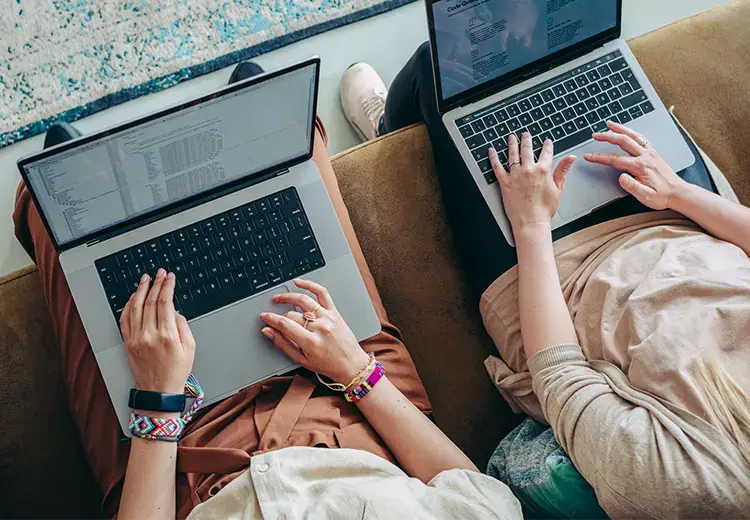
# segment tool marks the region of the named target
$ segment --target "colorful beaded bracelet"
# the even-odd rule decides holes
[[[374,370],[363,383],[345,394],[345,399],[349,402],[356,402],[364,398],[381,379],[385,375],[385,371],[383,365],[377,362]]]
[[[204,397],[204,393],[197,380],[191,373],[185,385],[185,393],[187,397],[194,398],[195,400],[187,412],[180,417],[174,418],[172,417],[162,418],[143,416],[131,412],[129,427],[131,434],[136,437],[151,440],[155,440],[171,442],[178,442],[185,427],[191,419],[200,406]]]

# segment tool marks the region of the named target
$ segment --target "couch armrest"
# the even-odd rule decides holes
[[[674,104],[676,114],[697,142],[724,173],[743,204],[750,205],[750,116],[750,33],[747,29],[747,22],[750,18],[750,0],[740,0],[680,21],[628,42],[667,107]]]

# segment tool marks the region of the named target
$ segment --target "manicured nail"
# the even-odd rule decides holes
[[[260,331],[268,338],[271,339],[273,339],[273,333],[270,329],[266,328],[265,328]]]
[[[141,278],[140,281],[140,283],[145,283],[149,281],[150,277],[149,275],[144,273]]]
[[[169,279],[173,279],[175,278],[175,274],[171,272],[169,273],[167,274],[169,275],[167,275]]]

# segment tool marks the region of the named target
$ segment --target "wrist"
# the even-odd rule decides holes
[[[343,385],[349,384],[357,375],[370,361],[369,355],[362,350],[360,348],[358,353],[344,363],[334,371],[325,375],[334,381]]]
[[[514,227],[514,235],[516,242],[522,242],[536,239],[543,237],[551,236],[551,221],[539,221],[535,222],[530,222],[521,224],[518,226]]]
[[[667,207],[672,210],[684,214],[686,210],[690,205],[694,197],[694,189],[698,187],[681,179],[679,179],[679,183],[672,187],[671,193],[667,200]]]

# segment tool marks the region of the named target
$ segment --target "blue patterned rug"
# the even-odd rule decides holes
[[[387,11],[415,0],[0,0],[0,147],[44,132],[55,121],[73,121],[131,99],[170,87],[178,83],[219,69],[336,27]]]

